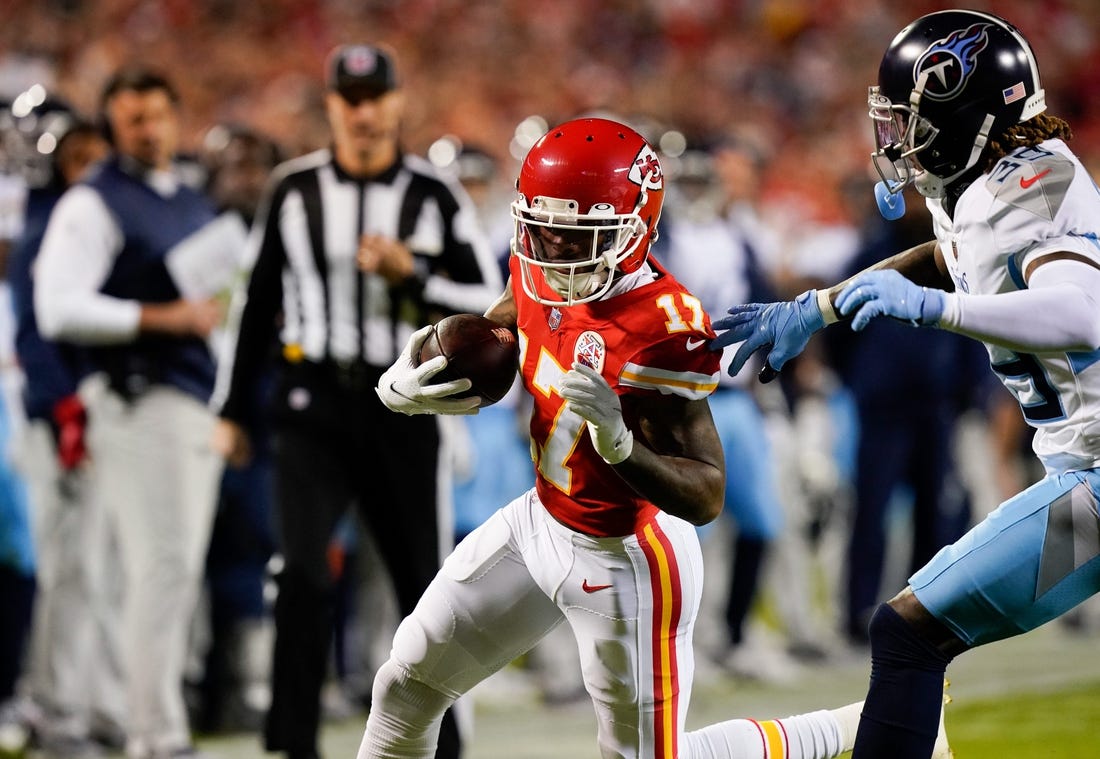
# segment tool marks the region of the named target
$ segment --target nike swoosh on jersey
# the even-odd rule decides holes
[[[589,585],[586,578],[582,583],[582,590],[587,593],[592,593],[612,587],[612,584]]]
[[[1028,179],[1020,177],[1019,181],[1021,188],[1025,189],[1029,188],[1043,177],[1050,173],[1052,169],[1048,168],[1043,171]]]
[[[698,339],[688,338],[685,346],[688,351],[692,351],[699,347],[708,341],[705,339]]]

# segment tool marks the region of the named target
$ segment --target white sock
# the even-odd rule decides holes
[[[840,753],[849,752],[853,749],[861,713],[864,703],[861,701],[830,711],[837,723],[841,738]]]
[[[937,735],[932,754],[932,759],[949,759],[954,756],[949,746],[945,730],[944,713],[941,706],[940,722]]]
[[[834,711],[822,710],[777,720],[764,720],[738,719],[716,724],[685,734],[681,756],[685,759],[829,759],[851,749],[861,704],[855,704]]]

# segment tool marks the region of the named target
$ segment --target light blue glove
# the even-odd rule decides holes
[[[768,382],[792,358],[802,352],[811,336],[826,325],[817,301],[817,290],[808,290],[792,301],[734,306],[728,310],[729,315],[712,323],[714,330],[725,330],[709,343],[711,350],[718,350],[734,343],[745,341],[738,349],[728,370],[729,376],[735,376],[753,353],[763,348],[768,350],[765,365],[760,374],[761,381]]]
[[[895,270],[878,270],[857,275],[843,290],[836,301],[837,311],[845,316],[855,313],[852,323],[852,330],[860,331],[873,319],[883,315],[907,322],[914,326],[931,326],[937,324],[945,309],[946,295],[942,290],[917,286]]]
[[[571,371],[566,373],[560,384],[560,394],[569,404],[570,408],[586,422],[594,447],[601,457],[610,464],[617,464],[629,457],[633,446],[633,435],[624,423],[619,397],[599,372],[580,362],[575,362]]]

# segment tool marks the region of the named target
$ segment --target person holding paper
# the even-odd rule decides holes
[[[225,287],[217,282],[176,282],[169,262],[241,260],[244,235],[218,234],[214,207],[201,192],[188,186],[175,161],[179,130],[178,98],[171,84],[157,72],[141,68],[120,70],[108,82],[100,99],[102,122],[114,153],[60,199],[47,227],[39,259],[34,291],[35,313],[43,336],[87,346],[92,372],[79,389],[88,411],[87,447],[94,462],[94,487],[116,525],[125,581],[122,635],[130,712],[125,753],[133,759],[194,756],[182,687],[188,628],[200,588],[222,463],[209,444],[215,420],[207,405],[215,379],[215,364],[207,338],[222,318],[222,309],[210,295]]]

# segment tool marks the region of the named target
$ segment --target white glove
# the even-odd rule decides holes
[[[382,374],[375,390],[385,406],[391,410],[409,415],[420,414],[476,414],[482,399],[476,396],[457,399],[448,396],[470,390],[471,381],[464,378],[437,384],[430,384],[430,380],[447,366],[447,359],[443,356],[438,356],[418,366],[414,365],[413,358],[432,332],[432,326],[425,326],[412,334],[404,349],[393,365]]]
[[[561,383],[560,394],[569,403],[572,410],[587,422],[589,433],[595,448],[602,458],[610,464],[619,464],[631,455],[633,444],[633,434],[624,424],[619,397],[600,374],[585,364],[574,362],[572,370],[565,375]]]

